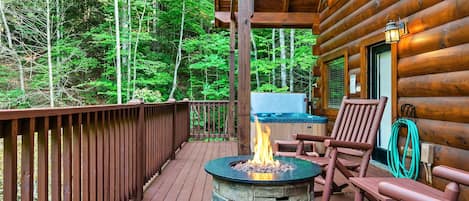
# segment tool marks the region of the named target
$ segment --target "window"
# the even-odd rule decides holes
[[[328,93],[328,108],[332,108],[336,109],[340,108],[341,102],[344,95],[344,56],[339,58],[331,61],[327,63],[327,67],[328,87],[327,91]]]

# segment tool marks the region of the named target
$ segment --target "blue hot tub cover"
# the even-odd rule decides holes
[[[328,121],[327,117],[312,115],[305,113],[257,113],[253,115],[251,115],[251,122],[254,122],[254,116],[257,116],[260,123],[327,123]]]

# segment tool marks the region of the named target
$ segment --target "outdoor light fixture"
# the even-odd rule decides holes
[[[399,19],[398,21],[391,20],[386,24],[385,31],[385,37],[386,43],[390,44],[391,43],[397,43],[400,39],[400,37],[408,33],[407,27],[407,23]]]

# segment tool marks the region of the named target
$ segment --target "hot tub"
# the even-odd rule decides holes
[[[270,127],[271,131],[271,144],[274,144],[274,140],[295,140],[292,138],[292,134],[308,134],[312,135],[325,136],[327,133],[327,123],[328,119],[324,117],[312,115],[305,113],[256,113],[251,116],[251,150],[253,150],[254,142],[254,137],[256,136],[256,132],[254,120],[254,116],[257,116],[259,122],[264,126]],[[316,143],[316,151],[322,155],[325,151],[325,146],[321,143]]]

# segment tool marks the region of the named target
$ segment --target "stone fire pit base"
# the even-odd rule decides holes
[[[227,181],[219,179],[215,177],[213,179],[213,201],[281,201],[309,201],[313,200],[314,193],[310,193],[312,192],[314,182],[307,182],[291,184],[277,185],[270,185],[248,184]]]

